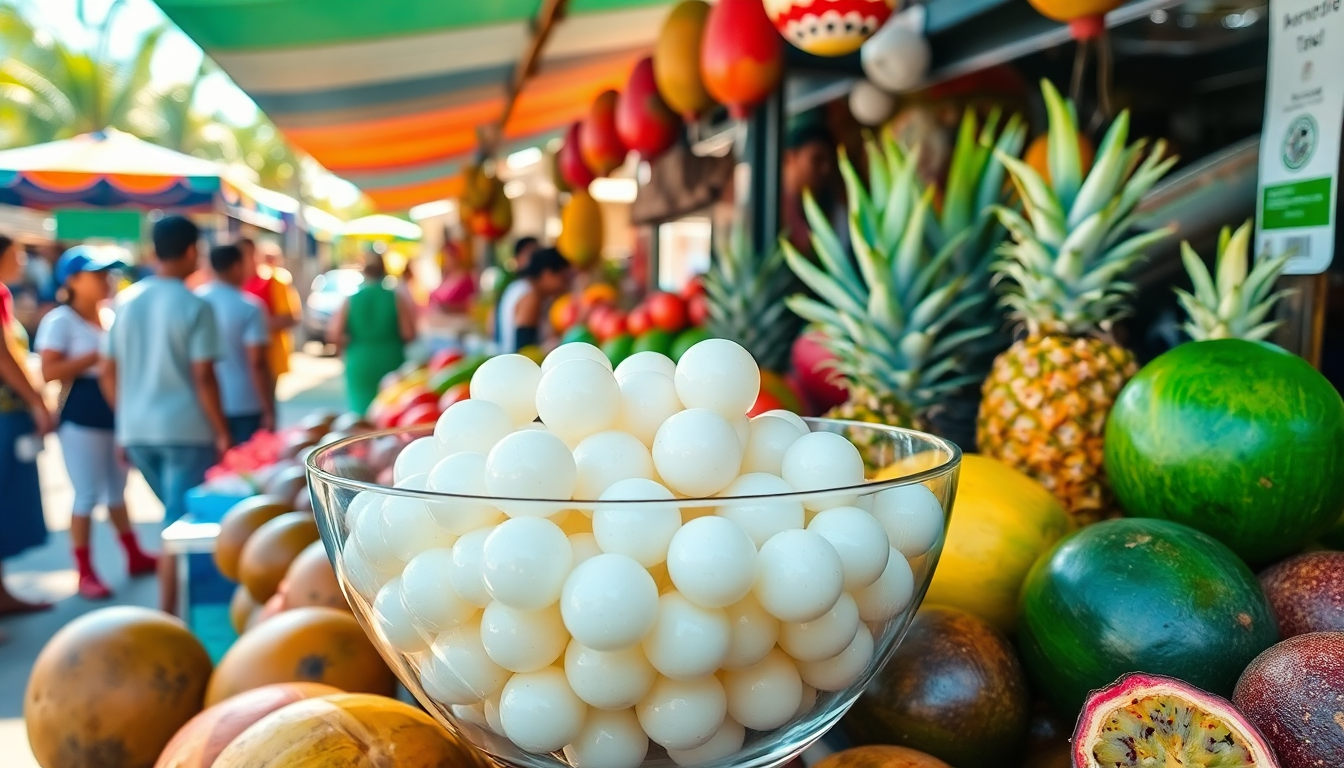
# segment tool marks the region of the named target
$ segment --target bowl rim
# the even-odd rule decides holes
[[[825,425],[845,429],[857,428],[910,437],[926,442],[945,453],[946,459],[934,467],[887,480],[866,481],[862,484],[785,493],[664,499],[643,499],[621,500],[546,499],[458,494],[393,487],[339,476],[318,466],[318,460],[345,447],[382,438],[413,434],[432,437],[433,424],[414,425],[355,434],[319,447],[310,452],[303,463],[310,479],[316,478],[323,483],[352,491],[432,501],[456,501],[490,503],[507,502],[511,504],[544,506],[561,505],[563,510],[593,508],[603,505],[625,508],[656,508],[671,505],[681,508],[707,508],[724,506],[731,503],[796,501],[803,502],[826,496],[843,495],[866,496],[894,488],[916,485],[954,473],[962,462],[963,452],[955,442],[922,431],[869,422],[818,417],[801,417],[810,425]]]

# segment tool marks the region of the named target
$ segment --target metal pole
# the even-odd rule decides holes
[[[786,117],[782,84],[769,98],[754,111],[747,124],[747,134],[742,159],[749,164],[749,181],[745,194],[739,196],[739,205],[744,207],[750,226],[750,248],[771,249],[780,234],[783,151]]]

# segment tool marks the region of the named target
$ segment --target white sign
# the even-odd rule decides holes
[[[1286,271],[1290,274],[1316,274],[1325,271],[1334,257],[1336,203],[1338,196],[1341,141],[1344,121],[1344,0],[1270,0],[1270,46],[1268,88],[1264,130],[1261,143],[1257,219],[1261,254],[1295,253]]]

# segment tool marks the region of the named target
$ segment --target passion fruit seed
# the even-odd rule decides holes
[[[1096,765],[1105,768],[1166,768],[1179,766],[1183,768],[1245,768],[1256,765],[1249,747],[1218,717],[1184,698],[1173,695],[1153,695],[1133,698],[1128,703],[1108,713],[1092,750]]]

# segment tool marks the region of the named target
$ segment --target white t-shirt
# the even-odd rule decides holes
[[[37,352],[52,351],[59,352],[67,358],[77,358],[100,351],[106,331],[102,327],[91,324],[69,306],[61,305],[51,310],[42,320],[37,330],[33,346]],[[98,378],[98,368],[94,366],[81,373],[81,377],[90,378]]]
[[[500,352],[505,353],[514,353],[518,351],[516,347],[516,333],[517,329],[516,314],[518,305],[522,298],[530,294],[533,288],[530,282],[524,279],[518,279],[507,286],[500,300],[497,321],[499,330]]]
[[[262,413],[262,395],[256,391],[248,349],[264,347],[269,344],[270,335],[265,307],[259,299],[235,287],[216,281],[197,289],[196,294],[212,306],[220,335],[219,356],[214,364],[220,391],[222,408],[226,416],[254,416]]]

